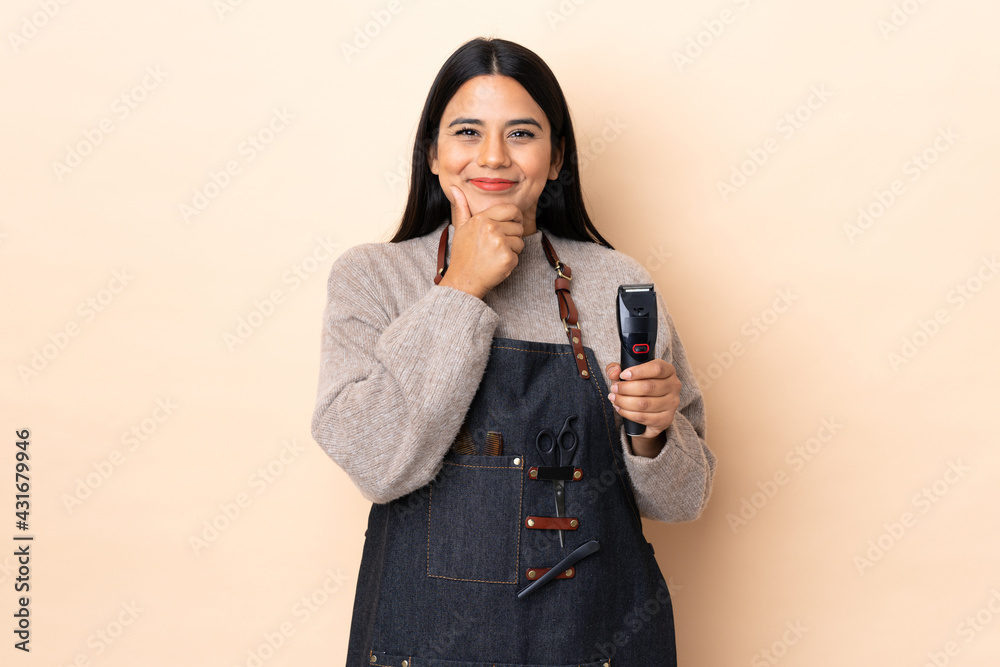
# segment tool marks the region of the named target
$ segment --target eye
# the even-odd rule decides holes
[[[535,133],[526,129],[517,129],[512,132],[510,136],[516,139],[528,139],[535,138]],[[475,128],[469,127],[461,127],[454,132],[454,136],[474,136],[478,134],[478,132]]]

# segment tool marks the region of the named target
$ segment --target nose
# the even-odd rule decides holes
[[[509,157],[501,134],[490,133],[481,144],[477,163],[481,166],[496,169],[507,166],[509,166]]]

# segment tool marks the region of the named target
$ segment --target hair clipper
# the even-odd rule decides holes
[[[619,286],[616,303],[617,321],[620,340],[621,366],[622,371],[633,366],[641,364],[654,358],[657,329],[657,301],[653,284],[630,284]],[[630,436],[637,436],[644,432],[646,426],[624,418],[625,433]]]

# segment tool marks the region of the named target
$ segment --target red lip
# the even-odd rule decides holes
[[[475,178],[470,180],[477,188],[489,191],[495,191],[506,190],[513,186],[516,182],[505,179],[487,178]]]

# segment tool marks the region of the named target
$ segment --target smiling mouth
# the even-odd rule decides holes
[[[506,190],[516,184],[516,182],[505,179],[487,178],[474,178],[469,181],[481,190],[494,191]]]

